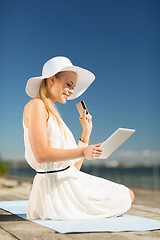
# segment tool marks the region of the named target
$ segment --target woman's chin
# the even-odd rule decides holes
[[[58,102],[62,102],[60,103],[65,104],[67,100],[67,99],[62,98],[61,101]]]

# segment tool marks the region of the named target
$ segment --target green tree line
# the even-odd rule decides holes
[[[0,176],[6,176],[8,172],[7,169],[7,164],[6,163],[2,161],[2,157],[0,153]]]

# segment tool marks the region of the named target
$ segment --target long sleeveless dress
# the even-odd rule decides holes
[[[131,206],[131,200],[129,190],[126,186],[95,176],[88,174],[77,169],[74,165],[79,159],[46,163],[38,163],[35,158],[30,145],[28,133],[28,129],[25,125],[23,120],[25,153],[25,159],[31,167],[37,171],[44,171],[59,170],[70,166],[68,169],[60,172],[40,174],[37,173],[34,178],[27,209],[27,219],[49,219],[56,220],[91,219],[120,216],[125,213]],[[65,138],[52,114],[50,114],[47,128],[49,144],[49,147],[66,149],[79,148],[70,130],[61,118],[61,120],[67,133],[67,138]]]

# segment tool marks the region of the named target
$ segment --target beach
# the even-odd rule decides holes
[[[132,239],[160,239],[160,230],[149,231],[141,232],[131,232],[109,233],[105,232],[99,233],[83,233],[65,234],[61,234],[54,231],[50,229],[24,219],[2,209],[0,211],[0,239],[6,240],[15,239],[20,239],[24,240],[33,239],[47,239],[45,240],[54,239],[58,240],[63,239],[65,240],[70,239],[85,239],[85,238],[94,240],[95,239]],[[131,187],[131,188],[135,194],[135,199],[131,210],[127,214],[158,220],[160,220],[160,191],[156,190],[143,188]],[[0,177],[0,201],[26,200],[28,200],[30,193],[32,185],[32,180],[30,179],[10,178]]]

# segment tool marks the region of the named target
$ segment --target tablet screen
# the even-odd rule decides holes
[[[101,146],[104,148],[102,155],[98,158],[100,159],[104,159],[108,158],[111,154],[112,153],[123,143],[136,131],[134,129],[120,128],[118,128],[106,141],[105,140]]]

